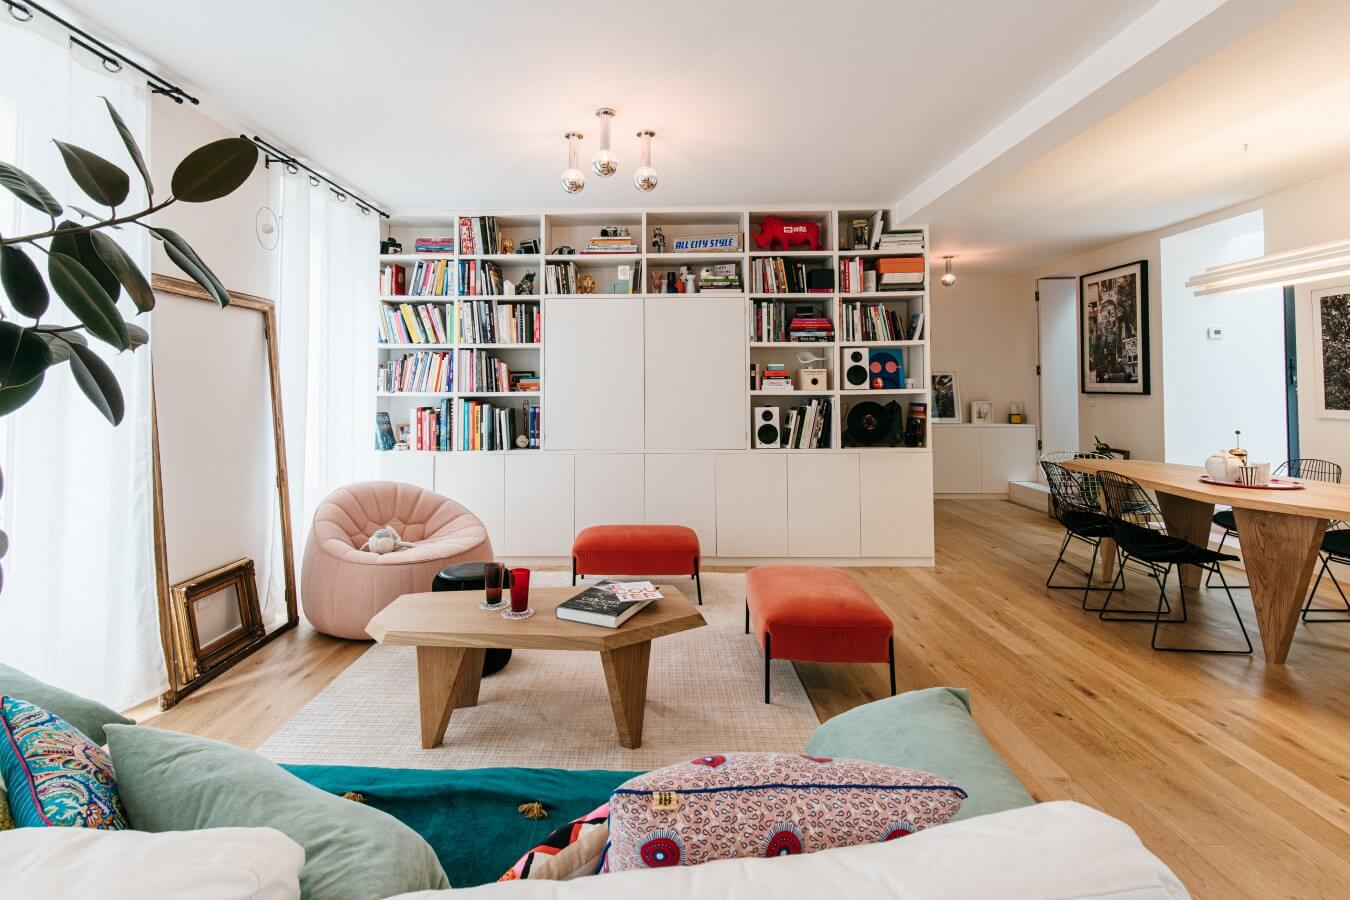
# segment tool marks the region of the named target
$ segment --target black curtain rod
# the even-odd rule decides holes
[[[350,197],[363,213],[375,212],[382,218],[390,219],[390,214],[297,159],[281,150],[259,136],[239,135],[251,141],[264,151],[264,163],[267,168],[274,162],[283,164],[291,174],[296,174],[302,169],[309,174],[309,181],[316,187],[323,183],[328,184],[330,190],[339,201],[344,201]]]
[[[35,10],[65,28],[70,34],[69,41],[100,58],[105,69],[115,74],[127,65],[144,75],[153,93],[164,95],[181,104],[186,100],[197,106],[200,100],[129,58],[76,26],[31,0],[3,0],[11,16],[20,23],[33,20]]]
[[[182,105],[185,100],[199,106],[200,100],[153,72],[32,0],[0,0],[6,5],[12,18],[22,23],[31,21],[34,17],[34,10],[68,30],[70,44],[81,48],[100,58],[105,69],[113,73],[119,72],[125,64],[145,76],[152,93],[163,95]],[[293,174],[304,168],[313,184],[327,183],[336,198],[343,202],[350,196],[364,213],[374,211],[384,218],[390,218],[388,213],[257,136],[250,138],[241,134],[265,151],[265,165],[281,161]]]

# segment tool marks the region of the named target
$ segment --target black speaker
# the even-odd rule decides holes
[[[894,400],[884,405],[869,400],[852,404],[846,416],[844,434],[848,446],[899,446],[901,441],[900,429],[903,418],[900,405]]]
[[[834,291],[834,274],[832,268],[822,267],[808,270],[806,274],[807,290]]]
[[[781,411],[779,407],[773,406],[753,407],[754,435],[754,448],[778,448],[782,442],[782,430],[780,425]]]

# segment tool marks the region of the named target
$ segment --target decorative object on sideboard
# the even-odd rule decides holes
[[[593,276],[588,273],[582,273],[577,280],[577,292],[580,294],[590,294],[595,292],[596,288],[596,282]]]
[[[500,248],[500,253],[505,254],[515,254],[515,243],[514,239],[507,235],[502,235],[499,242]]]
[[[1316,376],[1319,381],[1317,415],[1322,418],[1350,418],[1350,286],[1312,291],[1314,326],[1313,332]]]
[[[650,244],[652,253],[662,253],[666,252],[667,244],[666,238],[662,230],[661,226],[658,225],[653,228]]]
[[[1139,261],[1081,276],[1079,280],[1080,389],[1082,393],[1147,395],[1151,392],[1148,323],[1147,261]]]
[[[971,422],[974,424],[991,424],[993,420],[993,404],[989,401],[979,400],[971,401]]]
[[[171,632],[176,654],[190,680],[212,673],[221,668],[236,654],[261,640],[265,631],[258,597],[254,564],[251,559],[242,559],[175,585],[172,589]]]
[[[828,390],[828,371],[823,368],[801,368],[795,373],[797,390],[818,392]]]
[[[1018,401],[1013,401],[1009,403],[1009,409],[1008,420],[1009,424],[1025,424],[1024,405]]]
[[[683,253],[698,253],[719,252],[738,253],[741,249],[741,232],[736,232],[715,234],[679,236],[673,239],[671,245],[672,252]]]
[[[527,272],[515,286],[515,293],[518,295],[533,295],[536,291],[536,273],[532,272]]]
[[[821,228],[819,223],[806,221],[788,222],[776,216],[765,216],[759,223],[753,235],[756,246],[762,251],[772,249],[775,243],[785,252],[792,246],[806,244],[809,250],[814,251],[821,249]]]
[[[908,416],[905,427],[904,446],[911,448],[921,447],[925,445],[928,413],[928,404],[923,401],[911,401],[908,405]]]
[[[600,147],[592,157],[592,170],[598,177],[608,178],[617,172],[619,163],[617,156],[610,148],[610,124],[616,112],[611,108],[603,107],[596,110],[595,114],[600,124]]]
[[[961,406],[959,396],[959,388],[956,371],[935,372],[932,375],[932,399],[933,405],[931,421],[935,423],[961,423]]]
[[[634,174],[634,184],[637,189],[643,192],[649,192],[655,189],[659,178],[658,174],[651,166],[651,139],[655,136],[655,132],[650,130],[638,131],[637,136],[640,140],[641,152],[640,150],[641,164]]]
[[[565,192],[572,194],[580,192],[585,186],[585,175],[578,167],[579,152],[578,143],[584,136],[579,132],[569,131],[564,136],[568,143],[568,166],[561,176],[561,183]]]
[[[943,257],[944,263],[944,273],[940,279],[940,283],[945,287],[950,287],[954,285],[956,281],[956,277],[952,270],[952,256],[948,255]]]

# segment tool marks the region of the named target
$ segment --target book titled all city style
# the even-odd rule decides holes
[[[588,587],[556,607],[556,618],[616,629],[662,595],[650,582],[628,582],[618,583],[606,580]]]

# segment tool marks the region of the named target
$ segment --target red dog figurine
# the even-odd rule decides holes
[[[766,216],[760,224],[760,228],[753,236],[755,243],[760,250],[772,249],[772,245],[776,243],[780,245],[783,251],[787,251],[791,245],[807,244],[812,251],[820,249],[820,225],[812,222],[787,222],[774,216]]]

